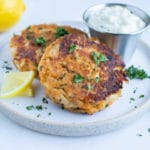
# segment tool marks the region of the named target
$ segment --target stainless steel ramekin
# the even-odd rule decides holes
[[[137,41],[140,36],[145,30],[149,26],[150,22],[150,18],[148,14],[142,10],[134,6],[126,4],[114,3],[106,3],[104,4],[96,5],[89,8],[85,11],[83,15],[83,19],[86,25],[88,26],[91,36],[95,36],[98,37],[101,41],[105,42],[109,47],[122,56],[124,61],[127,62],[131,59],[132,56],[135,51],[137,43]],[[144,28],[138,31],[130,33],[126,33],[120,34],[121,33],[116,33],[110,32],[112,33],[107,32],[103,32],[99,31],[93,27],[93,26],[88,23],[88,20],[91,14],[93,14],[97,11],[105,7],[110,7],[113,6],[121,6],[126,8],[132,12],[134,14],[143,20],[145,23],[146,24]]]

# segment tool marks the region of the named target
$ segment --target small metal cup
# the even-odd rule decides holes
[[[117,53],[121,55],[124,61],[127,62],[131,59],[132,56],[135,51],[137,43],[138,38],[139,38],[145,29],[149,26],[150,22],[150,18],[148,14],[142,10],[138,8],[127,4],[113,3],[106,3],[104,4],[96,5],[89,8],[85,11],[83,15],[83,19],[85,23],[88,27],[91,35],[92,36],[98,37],[100,40],[104,42],[112,49]],[[115,6],[117,6],[115,5],[124,7],[131,11],[131,12],[143,20],[145,23],[146,24],[144,28],[137,31],[136,32],[119,34],[115,33],[103,32],[97,30],[88,23],[88,18],[89,20],[90,15],[105,7]]]

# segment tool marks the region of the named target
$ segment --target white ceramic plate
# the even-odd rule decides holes
[[[31,98],[25,97],[19,97],[8,99],[0,99],[0,110],[7,116],[14,121],[21,125],[31,129],[37,131],[44,133],[57,135],[68,136],[82,136],[99,134],[108,132],[117,129],[126,125],[137,119],[143,115],[150,107],[150,103],[149,99],[150,95],[150,79],[146,79],[144,80],[131,80],[128,84],[124,84],[122,95],[122,97],[111,106],[102,111],[92,115],[78,114],[67,111],[62,109],[58,106],[54,104],[49,101],[48,104],[43,104],[42,99],[45,95],[44,96],[44,91],[40,84],[38,80],[35,80],[33,84],[35,92],[35,97]],[[150,48],[141,41],[139,41],[137,49],[131,61],[127,66],[134,64],[135,66],[139,66],[145,69],[150,75],[150,60],[149,62],[150,54]],[[2,82],[6,70],[2,67],[5,65],[4,61],[8,61],[9,65],[15,69],[15,68],[12,62],[12,58],[9,46],[9,41],[10,37],[0,42],[0,85]],[[78,22],[62,22],[58,24],[65,24],[73,26],[87,31],[86,27],[82,23]],[[36,109],[30,111],[25,108],[31,105],[42,105],[44,110],[39,111]],[[144,95],[144,98],[139,98],[140,95]],[[135,101],[130,100],[130,98],[135,98]],[[48,115],[50,111],[51,115]],[[134,94],[134,89],[136,91]]]

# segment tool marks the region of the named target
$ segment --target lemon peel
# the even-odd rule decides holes
[[[25,4],[24,4],[23,0],[0,0],[0,32],[6,31],[7,30],[14,26],[20,19],[22,15],[26,8]]]

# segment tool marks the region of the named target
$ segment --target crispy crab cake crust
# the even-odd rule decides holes
[[[101,110],[110,105],[120,96],[123,83],[123,81],[127,81],[124,70],[124,64],[121,59],[119,55],[113,53],[107,46],[103,44],[99,44],[88,38],[82,34],[70,34],[63,37],[57,40],[47,47],[45,52],[40,62],[39,67],[39,74],[41,83],[44,87],[47,95],[53,102],[58,104],[62,106],[63,108],[74,112],[78,112],[83,113],[92,114]],[[102,62],[97,66],[92,55],[93,52],[97,52],[98,54],[102,54],[106,56],[108,60],[106,62]],[[79,74],[84,77],[83,81],[79,83],[75,83],[75,75]],[[69,51],[71,45],[76,45],[75,51],[71,52]],[[100,78],[97,82],[96,78]],[[90,85],[90,88],[87,87]]]
[[[57,28],[61,28],[65,29],[69,33],[81,33],[86,34],[80,30],[73,28],[69,26],[59,26],[55,24],[41,24],[39,25],[34,25],[30,26],[24,30],[22,31],[21,35],[14,35],[11,40],[10,45],[11,49],[12,47],[13,59],[14,63],[20,71],[27,71],[31,70],[35,71],[36,75],[38,75],[38,72],[37,67],[42,56],[45,50],[46,46],[47,46],[51,43],[57,39],[56,34],[56,32]],[[37,38],[42,37],[45,39],[46,43],[47,44],[41,45],[40,45],[35,42]]]

